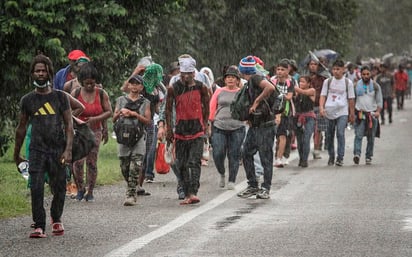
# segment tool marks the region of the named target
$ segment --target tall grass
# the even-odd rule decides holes
[[[0,219],[30,214],[31,211],[30,200],[30,191],[27,187],[27,183],[18,172],[12,157],[13,153],[14,145],[12,145],[7,152],[6,155],[0,158]],[[105,145],[102,144],[100,147],[98,165],[98,170],[97,185],[102,185],[115,184],[123,179],[121,175],[118,157],[117,156],[117,144],[115,139],[109,137],[109,142]]]

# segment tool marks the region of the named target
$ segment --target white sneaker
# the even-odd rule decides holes
[[[227,187],[228,190],[234,190],[235,186],[234,182],[228,182]]]
[[[282,157],[282,162],[284,166],[290,165],[289,164],[288,158]]]
[[[222,176],[220,176],[219,187],[224,188],[225,186],[225,176],[220,175]]]
[[[283,168],[284,166],[284,165],[281,159],[275,159],[275,161],[274,166],[279,168]]]

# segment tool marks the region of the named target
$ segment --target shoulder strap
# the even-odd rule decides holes
[[[80,93],[81,87],[79,87],[75,89],[75,93],[74,97],[77,98],[79,97]]]
[[[99,92],[100,102],[102,105],[104,98],[104,93],[103,89],[99,88],[98,87]]]

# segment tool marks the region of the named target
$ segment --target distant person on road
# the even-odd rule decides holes
[[[44,180],[45,172],[49,174],[51,191],[53,195],[50,211],[53,235],[63,235],[64,229],[61,219],[63,212],[65,198],[66,180],[66,164],[70,163],[72,159],[73,125],[69,98],[64,92],[52,89],[53,71],[53,67],[49,58],[43,55],[37,55],[31,64],[30,71],[32,82],[35,89],[31,92],[22,97],[20,104],[21,110],[19,123],[16,131],[14,155],[14,160],[17,166],[24,160],[20,155],[21,147],[23,143],[29,121],[32,125],[32,135],[30,145],[29,173],[31,177],[31,195],[32,213],[34,224],[34,231],[30,234],[30,238],[45,238],[46,216],[44,205]]]
[[[386,64],[382,64],[381,67],[381,72],[377,77],[376,82],[380,85],[382,93],[383,101],[383,107],[382,107],[380,116],[381,118],[381,124],[384,125],[385,123],[385,109],[388,114],[388,117],[389,123],[393,123],[392,114],[392,106],[393,100],[395,97],[395,87],[393,75],[391,74],[389,70],[389,66]]]
[[[395,89],[396,91],[397,109],[399,110],[403,110],[404,104],[405,93],[408,87],[408,82],[409,78],[407,72],[405,72],[405,68],[404,64],[399,64],[398,69],[394,74]]]
[[[353,123],[355,118],[354,109],[354,97],[355,99],[354,89],[352,81],[344,77],[345,70],[343,61],[338,59],[333,64],[332,69],[333,77],[330,78],[324,81],[319,102],[320,114],[328,119],[328,127],[326,135],[326,139],[329,157],[328,164],[330,166],[336,164],[336,166],[343,166],[343,163],[345,151],[345,132],[348,122]],[[335,157],[335,134],[336,132],[337,144],[337,156]]]
[[[227,189],[233,190],[234,188],[239,168],[239,164],[241,160],[241,149],[245,134],[245,126],[244,122],[232,118],[230,110],[230,105],[236,94],[240,89],[241,83],[240,78],[240,74],[237,68],[233,67],[229,67],[224,75],[224,86],[216,90],[211,99],[210,104],[210,111],[209,120],[212,125],[211,131],[212,137],[213,157],[216,168],[220,175],[219,186],[223,188],[226,184],[225,167],[225,159],[228,158],[228,180]]]
[[[356,100],[355,105],[355,113],[356,119],[354,125],[355,134],[354,145],[354,156],[353,160],[355,164],[359,164],[361,153],[363,136],[367,138],[367,144],[365,156],[366,165],[371,165],[374,149],[374,141],[379,122],[379,118],[383,104],[381,88],[376,82],[371,79],[372,74],[370,69],[367,65],[361,68],[361,79],[357,83],[355,89]]]
[[[248,121],[250,126],[247,133],[243,146],[243,151],[242,155],[244,168],[248,182],[248,187],[237,194],[239,197],[246,198],[256,195],[256,198],[265,199],[269,199],[273,172],[273,149],[275,136],[276,132],[275,127],[275,117],[270,113],[259,111],[266,100],[268,104],[272,104],[269,99],[272,94],[277,94],[276,88],[266,79],[264,75],[257,74],[256,62],[253,56],[248,56],[241,59],[238,66],[241,76],[248,82],[243,86],[247,86],[249,91],[253,97],[250,100],[252,104],[249,110],[250,117]],[[264,172],[264,180],[259,189],[254,162],[254,156],[258,151]]]
[[[209,116],[209,90],[205,84],[195,79],[196,65],[195,59],[188,55],[179,56],[180,78],[168,87],[166,99],[166,135],[168,143],[175,141],[175,147],[176,159],[178,160],[177,167],[183,181],[183,188],[185,195],[185,199],[179,204],[183,205],[197,203],[201,201],[197,195],[200,184],[201,166],[201,161],[203,149],[204,137],[207,133],[208,118]],[[173,122],[173,112],[174,108],[176,117],[175,124]]]
[[[120,160],[120,164],[121,172],[127,184],[126,198],[124,202],[124,206],[132,206],[137,204],[137,190],[139,186],[138,179],[139,175],[143,176],[143,164],[146,153],[146,137],[142,136],[134,146],[129,146],[122,144],[118,144],[118,156]],[[142,76],[136,74],[129,79],[127,85],[127,96],[121,96],[116,99],[116,104],[113,119],[113,124],[122,116],[136,119],[147,126],[152,120],[150,110],[150,101],[144,98],[141,93],[144,89],[143,80]],[[138,101],[142,101],[139,110],[131,110],[126,107],[129,101],[135,103]]]

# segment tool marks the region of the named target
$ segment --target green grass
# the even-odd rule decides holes
[[[12,145],[7,152],[6,155],[0,158],[0,219],[13,217],[30,214],[31,210],[30,201],[30,192],[27,187],[27,183],[18,172],[12,157],[13,153],[14,145]],[[98,170],[97,185],[106,185],[118,183],[118,182],[123,180],[120,170],[119,164],[119,160],[117,156],[117,145],[116,140],[110,137],[109,142],[105,145],[101,144],[100,148],[98,164]]]

